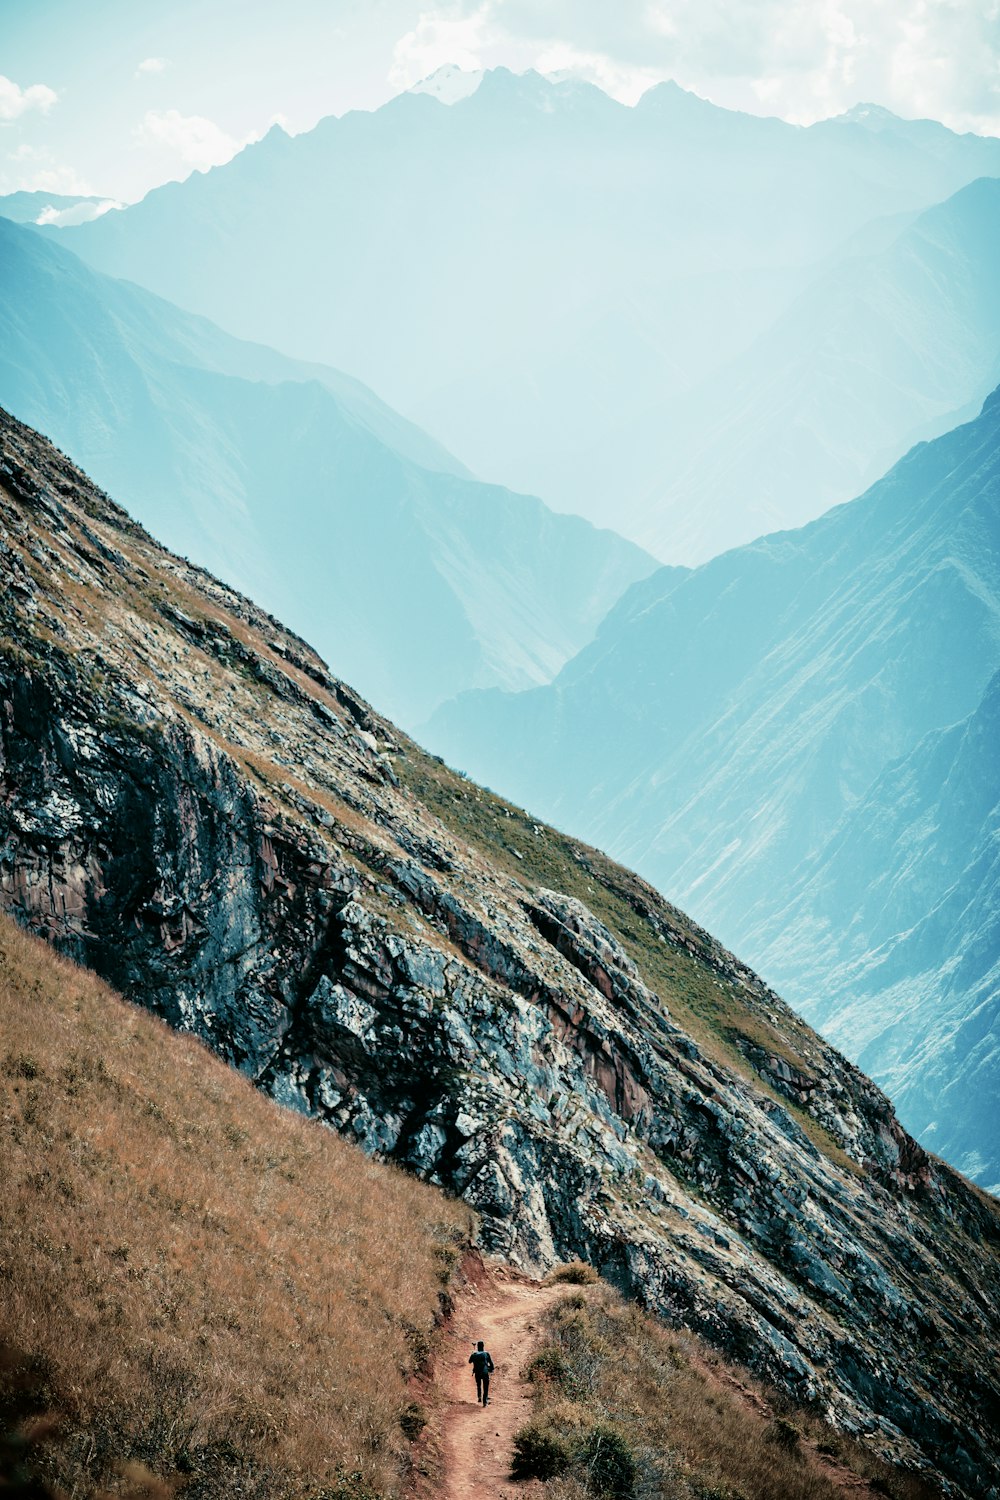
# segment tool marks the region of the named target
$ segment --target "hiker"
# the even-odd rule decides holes
[[[484,1341],[480,1340],[469,1358],[469,1363],[473,1365],[473,1370],[477,1391],[477,1400],[484,1406],[488,1404],[490,1375],[495,1369],[490,1353],[484,1349]]]

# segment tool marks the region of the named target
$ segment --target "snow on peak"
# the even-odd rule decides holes
[[[484,75],[484,70],[464,70],[454,63],[442,66],[412,87],[408,92],[430,94],[445,104],[451,105],[473,94],[478,88]]]
[[[836,118],[842,122],[866,124],[870,127],[878,127],[885,124],[898,122],[899,117],[883,106],[873,103],[864,102],[856,104]]]

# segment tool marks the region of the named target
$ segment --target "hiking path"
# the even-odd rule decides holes
[[[510,1479],[514,1435],[532,1414],[531,1386],[521,1374],[542,1339],[541,1318],[548,1307],[568,1290],[563,1284],[545,1285],[493,1267],[478,1285],[469,1284],[459,1293],[440,1359],[438,1378],[445,1398],[441,1432],[442,1473],[441,1500],[524,1500],[542,1490],[537,1483]],[[479,1406],[469,1356],[478,1338],[483,1340],[495,1363],[488,1407]]]

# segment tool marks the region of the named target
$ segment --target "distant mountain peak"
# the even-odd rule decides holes
[[[455,64],[445,64],[407,90],[412,94],[429,94],[443,104],[451,105],[475,93],[484,77],[484,70],[466,70]]]
[[[867,128],[876,130],[904,123],[903,119],[884,106],[869,102],[859,102],[843,113],[833,118],[833,123],[860,124]]]

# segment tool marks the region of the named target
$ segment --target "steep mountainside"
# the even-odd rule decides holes
[[[757,941],[771,973],[781,973],[808,1017],[884,1085],[910,1128],[930,1147],[1000,1194],[1000,1157],[997,1152],[997,1102],[1000,1097],[1000,879],[997,838],[1000,827],[1000,675],[994,674],[978,707],[964,721],[924,737],[910,754],[888,766],[814,860],[806,863],[785,909],[765,925]]]
[[[867,997],[868,1019],[860,1037],[838,1022],[836,1036],[855,1056],[881,1028],[882,994],[904,979],[915,987],[885,995],[887,1019],[906,1009],[906,1086],[890,1050],[864,1054],[879,1081],[899,1088],[906,1124],[925,1131],[986,1183],[1000,1180],[996,1132],[979,1133],[996,1108],[989,1070],[974,1065],[986,1016],[978,996],[992,985],[998,930],[987,918],[995,893],[988,867],[973,860],[998,791],[996,756],[962,757],[950,783],[949,741],[916,749],[924,737],[975,714],[1000,660],[1000,392],[995,392],[975,421],[913,451],[864,496],[797,532],[775,534],[685,575],[667,569],[635,588],[611,615],[594,642],[548,688],[521,695],[470,695],[436,716],[430,742],[453,762],[566,826],[605,844],[681,899],[813,1016],[832,1021],[834,996],[846,1007],[861,954],[877,949],[856,997]],[[888,816],[882,776],[900,758],[917,753],[920,786]],[[963,803],[963,815],[939,833],[932,807],[942,797]],[[915,922],[932,919],[937,941],[920,945]],[[878,952],[892,937],[898,962],[878,964]],[[952,921],[936,908],[954,881]],[[898,895],[883,911],[878,904],[890,886]],[[969,1027],[948,1026],[958,1007]]]
[[[619,525],[659,555],[685,563],[703,562],[717,552],[720,535],[732,546],[773,530],[802,524],[867,487],[918,440],[935,436],[975,414],[1000,375],[1000,178],[983,178],[922,215],[879,253],[848,257],[814,281],[746,351],[689,392],[653,406],[615,434],[602,451],[587,450],[591,470],[630,499]]]
[[[617,526],[631,472],[632,419],[710,376],[763,332],[839,246],[874,218],[928,208],[979,176],[1000,174],[1000,141],[955,135],[939,126],[864,115],[805,128],[719,109],[672,84],[661,84],[628,109],[588,84],[495,69],[469,94],[448,105],[430,92],[404,94],[373,113],[353,112],[291,140],[277,128],[225,166],[151,192],[141,203],[58,235],[98,269],[132,279],[241,335],[350,370],[439,437],[480,475],[531,492],[606,525]]]
[[[480,1212],[483,1243],[527,1268],[582,1254],[672,1322],[686,1325],[891,1454],[931,1465],[971,1496],[995,1488],[1000,1393],[990,1356],[1000,1333],[1000,1227],[995,1206],[905,1136],[881,1092],[797,1019],[747,968],[633,875],[446,770],[355,697],[301,641],[233,592],[163,550],[32,432],[5,418],[0,486],[3,526],[0,896],[10,912],[181,1028],[196,1032],[273,1096],[459,1193]]]
[[[524,686],[547,680],[583,644],[628,584],[652,570],[653,560],[617,536],[547,510],[538,500],[475,483],[449,454],[379,401],[370,390],[337,371],[294,363],[265,348],[242,343],[136,288],[95,274],[70,253],[0,219],[0,400],[80,458],[103,484],[130,495],[138,515],[176,549],[249,591],[332,654],[349,678],[411,726],[454,690],[454,684]]]

